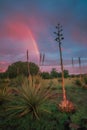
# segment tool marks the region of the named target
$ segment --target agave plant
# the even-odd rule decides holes
[[[56,95],[55,93],[52,89],[41,86],[40,82],[39,84],[34,83],[32,87],[32,83],[31,80],[28,82],[27,78],[23,83],[21,88],[15,88],[18,94],[19,95],[15,96],[15,100],[13,100],[9,103],[7,108],[7,112],[9,112],[10,116],[18,116],[20,117],[30,113],[33,117],[33,118],[38,119],[39,119],[40,115],[40,114],[43,110],[43,112],[47,112],[51,113],[50,112],[47,108],[49,107],[47,107],[49,103],[54,103],[55,101],[55,104],[58,97],[57,93]]]
[[[6,87],[2,89],[0,89],[0,116],[4,116],[6,107],[8,103],[12,100],[13,100],[13,97],[11,93],[11,89]]]

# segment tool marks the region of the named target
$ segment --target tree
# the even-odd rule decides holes
[[[58,77],[58,73],[54,67],[51,71],[50,76],[51,74],[51,78],[57,78]]]
[[[69,77],[69,73],[68,70],[64,70],[64,76],[65,78]]]
[[[62,77],[62,73],[60,71],[58,74],[58,78],[61,78]]]
[[[39,67],[34,63],[30,62],[29,64],[30,68],[30,73],[32,76],[37,75],[39,71]]]
[[[50,74],[51,78],[57,78],[57,77],[61,78],[62,77],[62,73],[61,72],[57,72],[55,68],[52,69]],[[63,70],[64,75],[64,79],[65,78],[69,77],[69,73],[68,70]]]
[[[50,79],[50,74],[47,72],[42,72],[41,75],[42,78],[45,79]]]
[[[16,62],[10,65],[7,70],[6,73],[8,73],[9,77],[9,78],[13,78],[18,76],[22,74],[23,75],[27,76],[28,75],[27,62],[23,62],[20,61]],[[39,67],[34,63],[30,62],[29,64],[30,68],[30,73],[32,76],[36,75],[39,71]]]

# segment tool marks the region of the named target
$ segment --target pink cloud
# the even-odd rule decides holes
[[[38,14],[38,16],[35,12],[30,15],[29,16],[29,17],[24,14],[17,13],[13,14],[15,16],[12,16],[8,17],[8,20],[4,21],[1,26],[3,26],[2,29],[1,31],[0,29],[0,38],[9,37],[14,39],[23,40],[28,38],[29,40],[28,30],[32,30],[30,31],[32,32],[35,39],[37,40],[41,35],[42,33],[43,35],[43,36],[48,34],[47,29],[48,25],[48,21],[47,23],[44,18]]]
[[[28,33],[28,29],[26,25],[23,24],[18,22],[18,21],[14,22],[8,22],[7,21],[6,26],[2,31],[1,33],[0,31],[0,37],[9,37],[15,39],[24,40],[24,39],[29,37]]]
[[[9,64],[9,63],[4,61],[0,61],[0,72],[5,72]]]
[[[4,68],[0,68],[0,73],[5,72],[7,70]]]

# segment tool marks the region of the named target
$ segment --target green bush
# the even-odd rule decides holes
[[[82,82],[78,79],[76,79],[75,82],[76,85],[81,86],[82,86]]]
[[[87,86],[87,77],[84,77],[84,82]]]

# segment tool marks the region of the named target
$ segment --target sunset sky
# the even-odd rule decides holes
[[[2,71],[6,70],[7,66],[12,63],[20,60],[25,61],[26,61],[26,52],[27,48],[29,51],[29,55],[30,61],[33,61],[38,64],[39,62],[39,54],[41,53],[45,53],[45,63],[43,64],[51,64],[49,65],[59,64],[59,60],[58,62],[59,56],[58,43],[54,40],[56,36],[53,32],[56,31],[55,25],[56,27],[57,23],[60,23],[63,27],[63,31],[64,39],[62,42],[62,48],[64,63],[70,65],[71,63],[72,57],[76,60],[80,57],[84,59],[84,61],[86,61],[87,55],[87,0],[0,0],[0,71]]]

